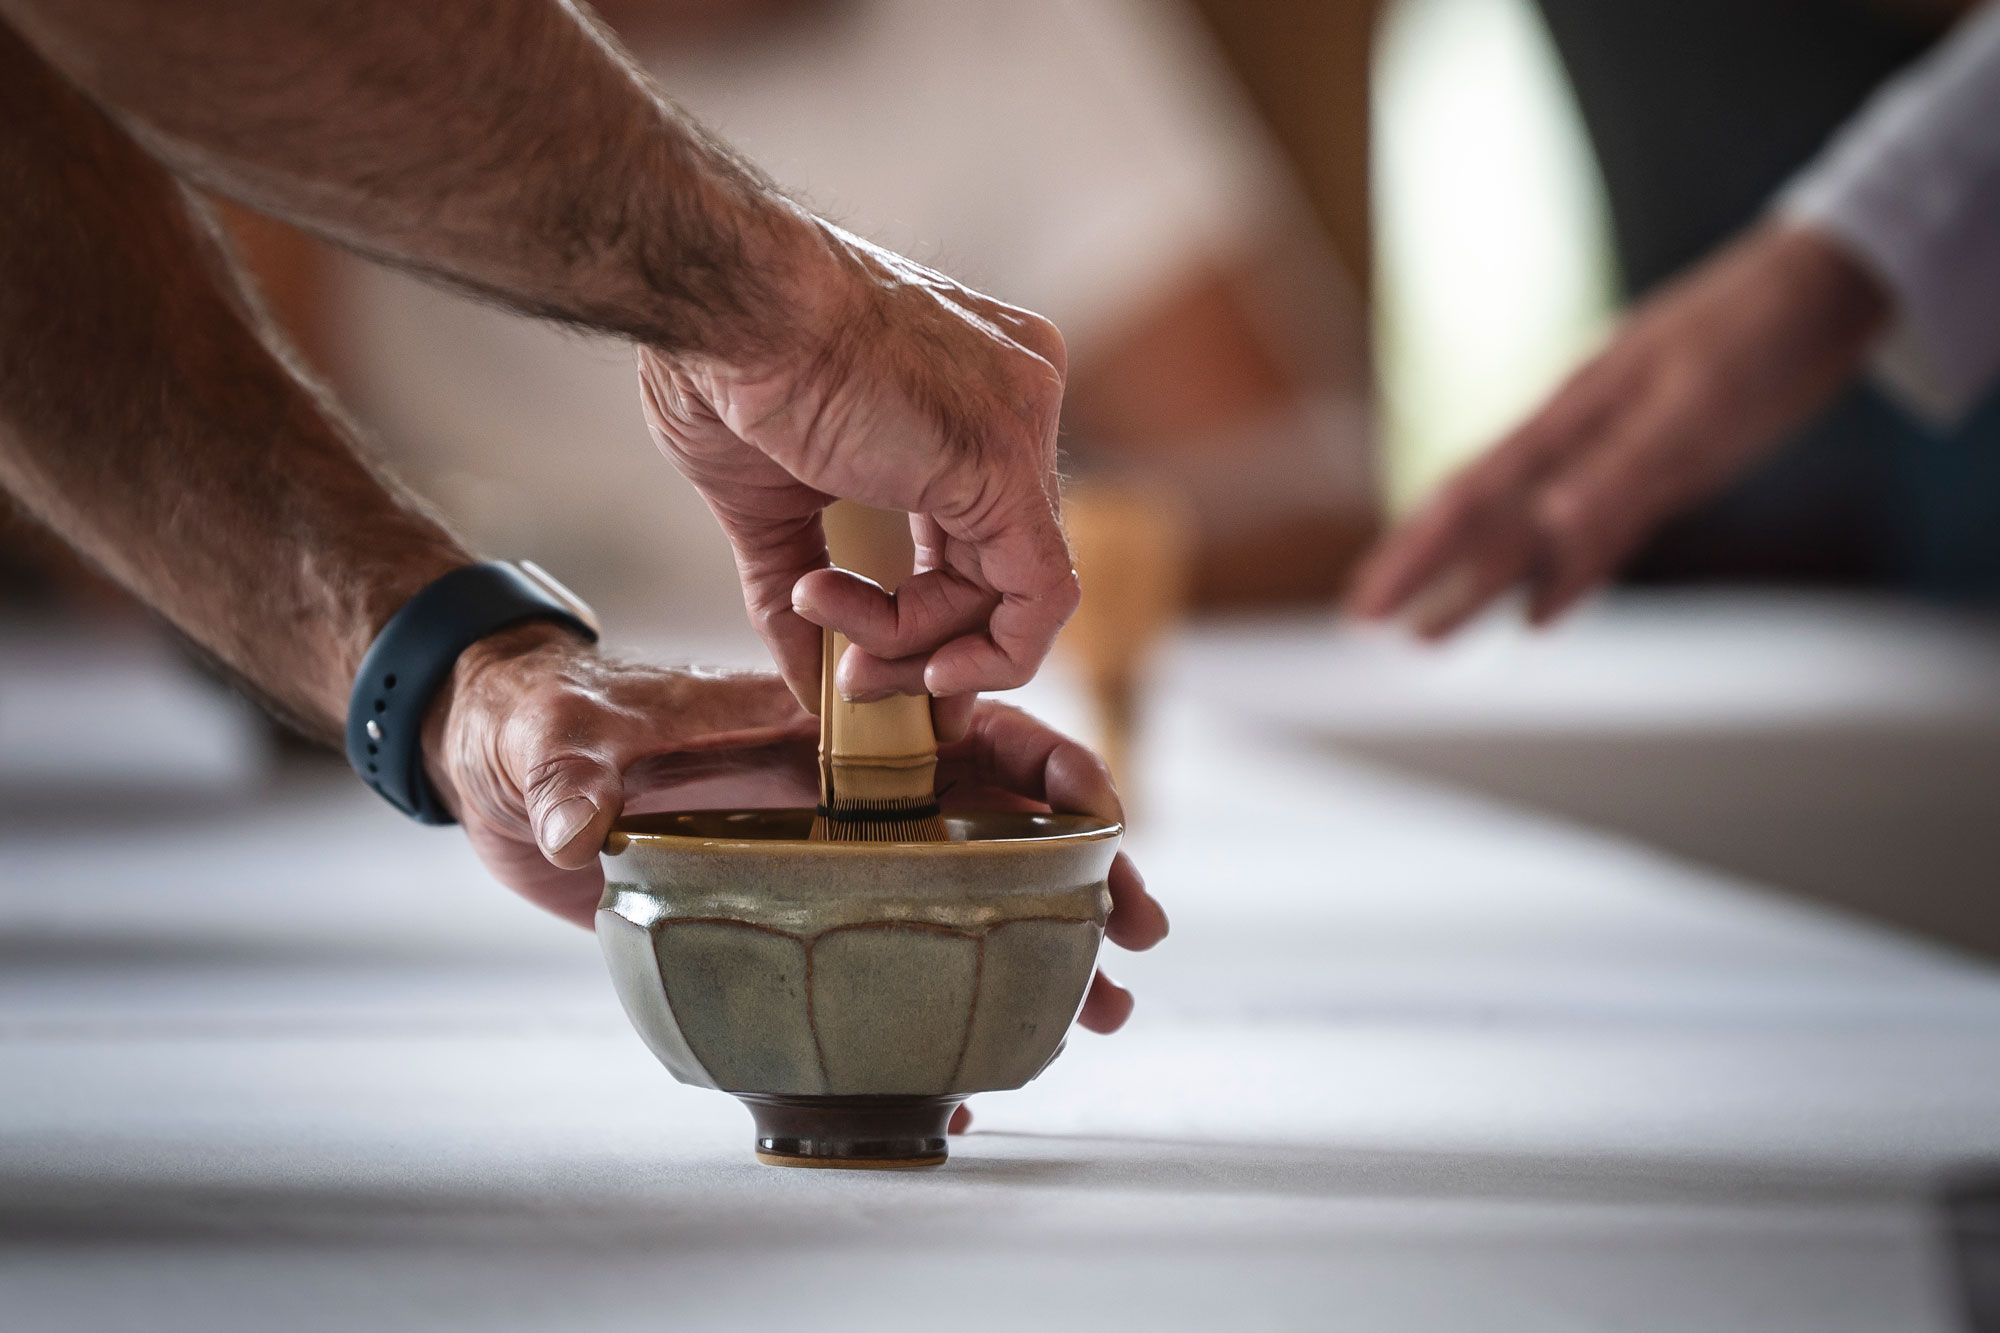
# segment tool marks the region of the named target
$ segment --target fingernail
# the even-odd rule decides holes
[[[893,690],[882,689],[849,693],[843,692],[842,697],[846,702],[863,704],[880,702],[895,696],[897,692]]]
[[[576,795],[562,800],[546,814],[541,822],[539,839],[545,853],[553,854],[564,848],[595,815],[596,807],[587,797]]]

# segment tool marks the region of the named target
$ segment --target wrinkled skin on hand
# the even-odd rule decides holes
[[[1421,637],[1447,636],[1509,588],[1526,584],[1531,622],[1546,625],[1601,583],[1661,524],[1719,489],[1829,400],[1857,369],[1890,314],[1890,297],[1879,281],[1838,243],[1806,228],[1771,222],[1757,229],[1650,301],[1528,421],[1453,478],[1369,556],[1356,578],[1348,608],[1366,619],[1405,615]]]
[[[589,929],[605,882],[597,856],[619,814],[676,809],[803,806],[816,801],[816,724],[776,676],[760,673],[717,674],[617,663],[555,626],[531,625],[484,639],[466,652],[426,721],[426,761],[433,782],[491,873],[531,902]],[[1103,762],[1090,752],[1015,709],[984,702],[975,710],[963,737],[940,751],[939,785],[954,809],[1054,809],[1122,821],[1122,809]],[[1106,937],[1126,949],[1149,949],[1167,934],[1166,917],[1122,852],[1110,872],[1111,911]],[[1114,1032],[1132,1012],[1132,997],[1099,972],[1078,1020],[1092,1031]]]
[[[839,682],[846,697],[866,699],[897,692],[955,696],[1022,685],[1033,673],[1077,603],[1077,583],[1059,519],[1055,452],[1066,355],[1054,326],[808,217],[810,257],[788,266],[779,287],[792,320],[775,337],[722,356],[641,349],[639,367],[644,411],[658,446],[701,492],[734,548],[749,615],[799,698],[817,699],[821,625],[840,630],[856,645],[841,664]],[[891,598],[866,580],[831,569],[819,513],[834,497],[910,513],[917,571]],[[959,735],[971,712],[964,704],[939,710],[943,735]]]

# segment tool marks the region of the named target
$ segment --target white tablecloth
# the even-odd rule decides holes
[[[1173,666],[1182,688],[1281,733],[1313,736],[1345,753],[1550,813],[2000,959],[2000,646],[2000,621],[1877,596],[1713,589],[1617,593],[1542,633],[1504,615],[1493,615],[1441,650],[1314,616],[1224,624],[1187,637]]]
[[[925,1175],[781,1171],[752,1162],[749,1117],[727,1096],[675,1086],[626,1027],[587,935],[541,917],[488,884],[456,835],[407,826],[339,775],[286,779],[259,801],[120,818],[114,810],[0,815],[0,1326],[9,1330],[701,1328],[1327,1327],[1371,1329],[1943,1330],[1956,1316],[1933,1197],[1942,1179],[2000,1153],[2000,987],[1993,972],[1560,825],[1389,777],[1305,747],[1232,735],[1208,704],[1170,696],[1132,848],[1174,916],[1175,934],[1152,956],[1107,958],[1141,1003],[1125,1034],[1085,1035],[1030,1089],[983,1098],[948,1167]]]

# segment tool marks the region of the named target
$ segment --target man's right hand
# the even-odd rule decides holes
[[[749,613],[795,693],[810,706],[817,699],[821,625],[841,631],[857,646],[842,665],[839,685],[846,697],[867,699],[897,692],[955,696],[1021,685],[1034,673],[1077,603],[1078,585],[1059,520],[1055,442],[1066,363],[1061,337],[1047,320],[984,296],[798,211],[780,239],[783,255],[771,265],[774,304],[754,312],[756,327],[721,352],[640,350],[644,410],[658,445],[703,494],[734,548]],[[829,566],[820,510],[835,498],[911,513],[918,565],[894,595]],[[939,712],[947,732],[970,713],[962,707]]]

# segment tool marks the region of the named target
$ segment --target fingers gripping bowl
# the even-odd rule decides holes
[[[625,1010],[653,1053],[681,1082],[733,1092],[757,1120],[759,1158],[778,1164],[863,1166],[928,1165],[944,1161],[949,1114],[967,1095],[1025,1085],[1055,1056],[1090,984],[1110,903],[1107,879],[1122,829],[1114,823],[1073,815],[1004,812],[945,815],[950,842],[922,843],[808,842],[812,810],[744,810],[640,816],[621,822],[605,846],[606,887],[597,916],[597,934]]]

